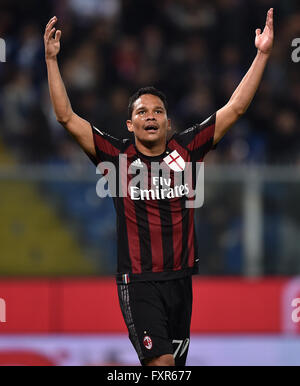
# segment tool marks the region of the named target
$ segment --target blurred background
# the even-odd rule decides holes
[[[113,277],[116,265],[115,214],[111,198],[97,198],[95,186],[100,176],[81,149],[56,121],[49,99],[43,42],[44,27],[55,14],[62,33],[59,65],[74,111],[101,129],[116,137],[127,138],[126,122],[128,97],[140,87],[154,85],[167,95],[173,131],[182,131],[197,122],[201,122],[226,103],[251,64],[257,52],[254,45],[255,29],[264,27],[267,10],[273,6],[275,18],[275,42],[273,52],[258,92],[245,116],[232,128],[217,147],[205,159],[205,204],[196,211],[197,235],[200,247],[200,275],[194,279],[195,307],[193,318],[190,364],[265,364],[300,364],[299,326],[291,318],[291,300],[300,296],[300,191],[300,64],[292,61],[292,40],[300,36],[300,6],[298,0],[222,0],[212,1],[188,0],[44,0],[42,6],[38,0],[0,0],[0,36],[6,43],[6,62],[0,62],[0,294],[7,304],[6,322],[0,321],[0,364],[5,362],[49,360],[49,364],[136,364],[137,360],[126,334],[119,309]],[[261,346],[268,352],[260,358]],[[124,348],[124,354],[118,356],[120,345]],[[222,294],[222,319],[219,314]],[[20,352],[34,350],[19,357]]]

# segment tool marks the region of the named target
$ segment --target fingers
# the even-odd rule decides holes
[[[57,19],[55,15],[54,17],[52,17],[49,21],[46,26],[45,31],[49,30],[55,23],[56,23]]]
[[[54,38],[53,37],[53,36],[55,32],[56,29],[54,28],[52,28],[49,33],[48,35],[48,39]]]
[[[56,16],[53,16],[48,22],[46,27],[54,20],[56,19]]]
[[[263,32],[263,33],[267,33],[272,35],[273,33],[273,8],[270,8],[267,13],[266,22]],[[256,29],[256,36],[260,35],[261,34],[261,30],[260,29]]]
[[[273,8],[270,8],[267,14],[266,25],[271,29],[273,29]]]
[[[61,35],[61,30],[57,30],[55,34],[55,40],[57,43],[60,39]]]
[[[47,40],[51,37],[52,37],[55,30],[53,27],[57,21],[57,17],[55,16],[51,18],[46,26],[45,30],[45,34],[44,35],[46,40]]]

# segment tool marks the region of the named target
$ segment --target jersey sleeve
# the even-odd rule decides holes
[[[214,135],[215,131],[216,113],[214,113],[207,119],[200,124],[197,124],[176,135],[176,139],[178,143],[182,146],[186,148],[191,154],[193,159],[198,160],[202,160],[207,153],[213,148]]]
[[[111,161],[119,155],[122,149],[122,140],[116,138],[112,136],[107,133],[100,130],[92,124],[91,125],[95,149],[96,151],[96,159],[91,159],[97,166],[100,162],[107,161]]]

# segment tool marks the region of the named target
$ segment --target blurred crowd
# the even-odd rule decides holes
[[[300,163],[300,133],[299,129],[300,117],[300,63],[293,63],[291,41],[300,35],[300,8],[298,0],[141,0],[55,0],[35,1],[2,0],[0,12],[0,36],[6,43],[6,63],[0,63],[0,113],[1,125],[0,138],[20,162],[37,163],[82,161],[82,152],[56,121],[50,104],[44,55],[43,36],[45,25],[54,14],[58,17],[57,28],[62,29],[61,50],[59,57],[59,65],[74,111],[97,126],[117,137],[129,137],[126,125],[128,97],[141,86],[154,85],[167,95],[173,130],[180,131],[197,122],[201,122],[226,103],[249,67],[256,54],[254,43],[255,29],[264,27],[267,8],[274,7],[275,21],[275,43],[272,55],[259,90],[247,113],[224,138],[217,151],[210,156],[210,162],[221,163],[262,163],[283,164]]]

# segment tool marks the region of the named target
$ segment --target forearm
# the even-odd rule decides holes
[[[60,72],[56,58],[52,58],[50,59],[46,59],[47,70],[48,76],[48,81],[50,96],[56,117],[58,121],[62,123],[66,123],[73,113],[70,101],[67,94]]]
[[[248,71],[231,97],[229,102],[232,107],[237,113],[239,116],[245,113],[253,98],[257,90],[262,78],[269,56],[259,51],[258,52]]]

